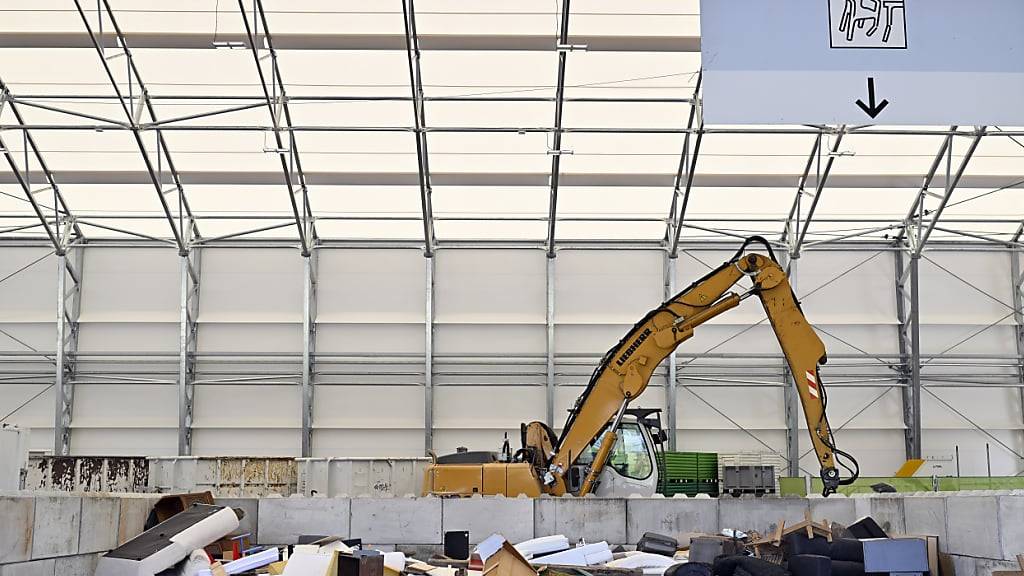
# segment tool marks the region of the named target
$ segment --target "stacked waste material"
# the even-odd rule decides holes
[[[421,560],[399,551],[382,551],[364,547],[360,539],[345,539],[337,536],[311,535],[299,537],[297,544],[286,546],[251,546],[247,534],[237,534],[242,511],[205,503],[205,495],[175,496],[172,508],[157,506],[152,528],[101,557],[95,576],[237,576],[258,575],[283,576],[859,576],[884,574],[946,576],[941,569],[936,537],[891,537],[869,516],[847,528],[826,522],[813,522],[810,517],[787,528],[781,520],[772,534],[765,536],[728,529],[718,534],[686,534],[682,544],[674,537],[648,531],[631,549],[600,542],[572,541],[564,535],[550,535],[512,544],[499,534],[490,535],[471,550],[469,531],[445,532],[443,553]]]

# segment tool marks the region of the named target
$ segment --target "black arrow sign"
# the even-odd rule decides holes
[[[865,104],[862,100],[858,99],[856,103],[863,111],[873,119],[877,117],[888,105],[889,101],[884,99],[876,104],[875,86],[873,77],[869,77],[867,80],[869,104]]]

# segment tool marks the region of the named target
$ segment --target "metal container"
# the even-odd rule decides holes
[[[29,448],[29,430],[6,425],[0,428],[0,490],[19,490],[24,489],[27,481]]]
[[[744,493],[760,495],[775,493],[775,470],[773,466],[724,466],[724,475],[723,491],[737,496]]]
[[[296,491],[296,460],[291,458],[201,457],[148,457],[151,492],[197,492],[210,491],[215,497],[243,497],[262,496],[274,494],[289,495]]]
[[[149,470],[145,457],[60,456],[45,455],[30,457],[25,490],[80,492],[146,492],[148,488]]]
[[[298,467],[298,492],[306,496],[320,495],[330,497],[346,495],[350,497],[369,496],[375,497],[390,496],[422,495],[423,476],[431,458],[375,458],[369,457],[353,458],[304,458],[296,459]]]

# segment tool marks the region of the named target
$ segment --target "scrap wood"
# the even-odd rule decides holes
[[[583,567],[579,566],[552,564],[538,566],[538,572],[544,574],[544,576],[642,576],[643,570],[636,568],[621,568],[598,565],[588,566]]]

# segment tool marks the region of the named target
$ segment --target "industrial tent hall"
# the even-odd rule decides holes
[[[27,430],[31,457],[266,459],[290,460],[380,458],[412,461],[466,449],[472,454],[520,444],[521,422],[542,421],[557,436],[607,352],[616,350],[647,313],[731,259],[750,236],[764,239],[746,248],[777,260],[828,358],[819,368],[835,445],[856,456],[862,477],[892,478],[906,461],[920,461],[927,491],[946,477],[1011,478],[1024,473],[1024,126],[965,124],[977,102],[949,98],[950,122],[893,124],[906,107],[882,73],[857,81],[863,122],[714,123],[713,118],[755,118],[763,109],[723,110],[721,76],[747,73],[709,56],[711,17],[698,0],[525,0],[508,4],[470,0],[185,0],[3,0],[0,8],[0,424]],[[819,460],[800,407],[805,375],[793,374],[761,303],[745,294],[738,308],[706,323],[655,368],[646,392],[629,406],[660,409],[667,451],[755,457],[778,477],[819,480]],[[894,17],[913,21],[916,1],[801,1],[868,42],[912,41],[916,24],[890,31]],[[777,102],[830,90],[830,76],[780,94],[778,82],[764,72],[728,98]],[[884,41],[855,17],[864,4],[882,6],[873,19],[889,18]],[[712,533],[745,513],[722,500]],[[635,546],[636,519],[620,541],[597,531],[587,538]],[[1010,561],[1005,542],[1000,550],[963,556]],[[979,65],[978,82],[995,81],[997,65]],[[357,499],[344,512],[356,538]],[[901,528],[910,532],[909,507],[900,502]],[[967,82],[949,86],[950,95],[972,88]],[[976,86],[978,102],[995,97]]]

